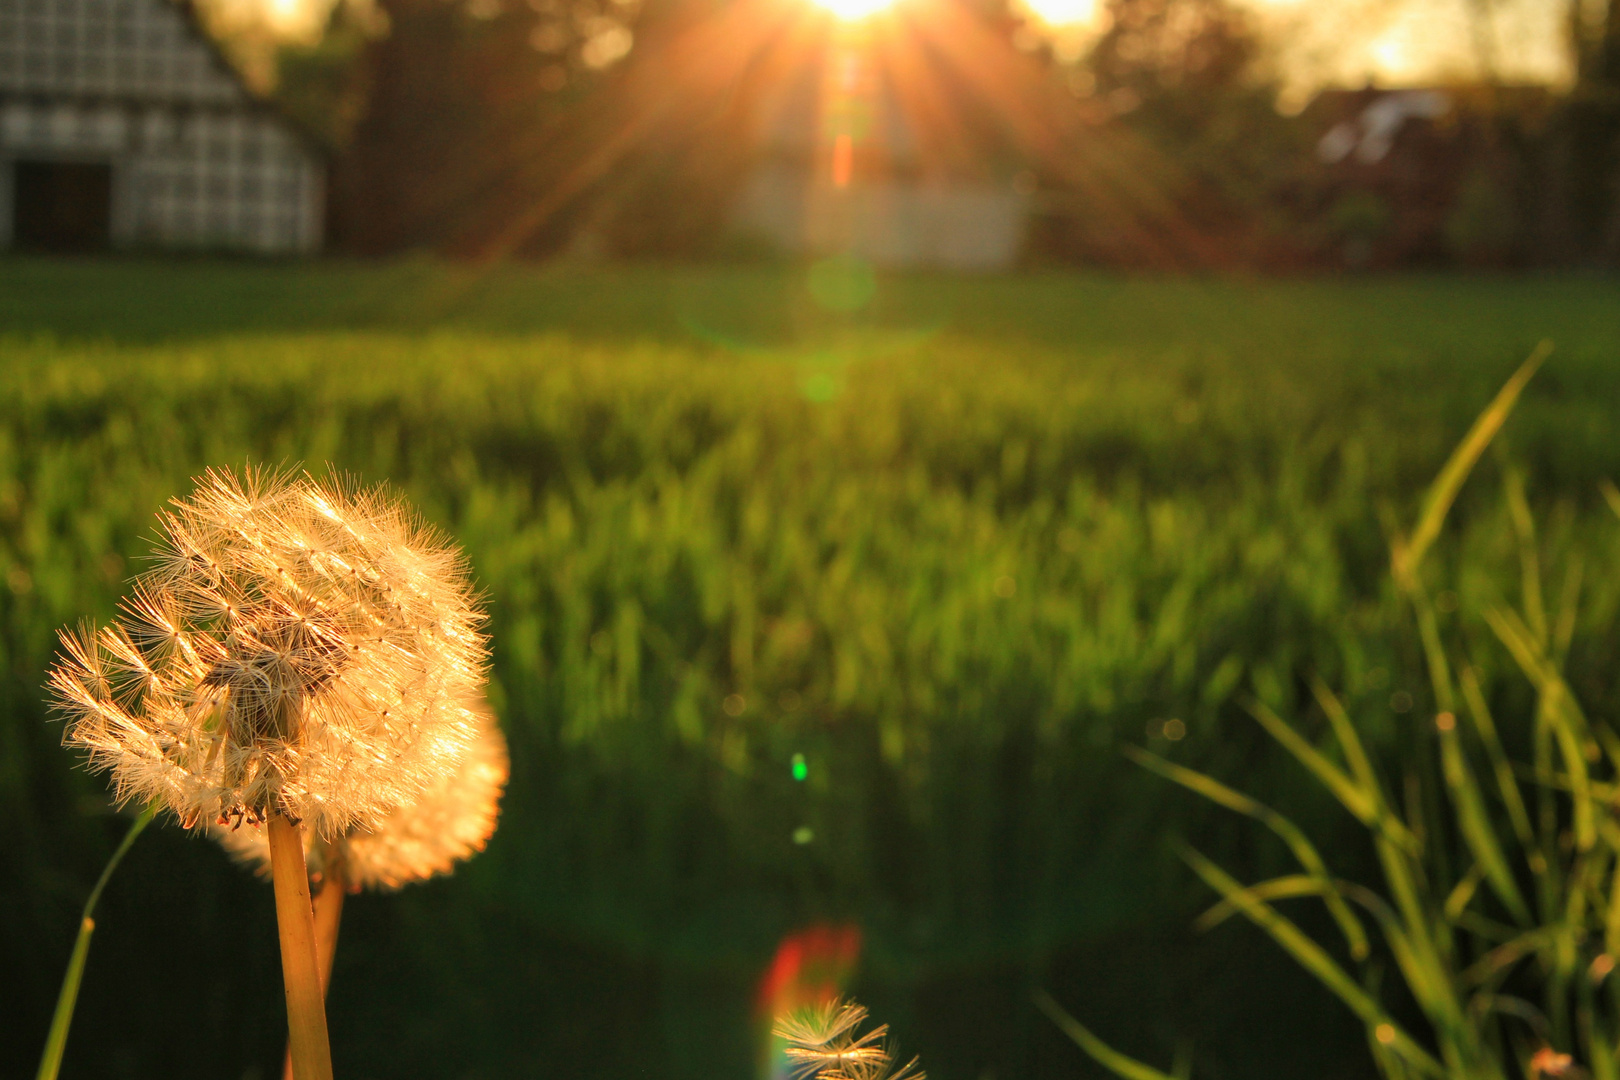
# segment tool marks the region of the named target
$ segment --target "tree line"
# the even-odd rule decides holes
[[[1283,114],[1267,39],[1246,10],[1224,0],[1107,0],[1103,30],[1079,56],[1060,55],[1007,0],[932,0],[926,11],[897,7],[884,25],[901,46],[883,53],[884,78],[926,86],[936,114],[916,122],[924,170],[1014,185],[1029,208],[1024,258],[1034,262],[1160,267],[1620,265],[1620,0],[1569,0],[1565,22],[1574,78],[1569,88],[1505,85],[1487,77],[1443,87],[1444,113],[1410,117],[1381,158],[1360,151],[1329,160],[1323,136],[1336,127],[1365,141],[1376,90],[1325,92],[1298,114]],[[755,257],[772,254],[731,228],[738,195],[762,155],[760,105],[838,48],[839,26],[800,0],[339,0],[319,40],[279,49],[274,96],[330,153],[330,234],[338,248],[365,255],[424,250],[459,257],[545,256],[568,250],[619,257]]]

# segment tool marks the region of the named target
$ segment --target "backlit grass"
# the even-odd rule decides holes
[[[813,917],[852,918],[867,927],[869,998],[940,1076],[956,1076],[948,1033],[899,1002],[930,971],[1043,960],[1124,922],[1181,917],[1172,863],[1142,846],[1165,801],[1162,786],[1121,766],[1122,735],[1221,776],[1240,770],[1264,798],[1289,774],[1228,704],[1245,689],[1289,717],[1304,714],[1311,674],[1343,690],[1378,741],[1397,729],[1426,684],[1390,575],[1383,508],[1410,522],[1423,489],[1496,388],[1541,339],[1557,348],[1531,388],[1429,557],[1463,613],[1519,588],[1516,542],[1496,492],[1503,461],[1523,466],[1548,553],[1583,552],[1588,593],[1569,676],[1590,708],[1614,702],[1615,527],[1597,483],[1620,472],[1620,285],[1606,280],[1131,281],[1056,275],[1009,279],[881,279],[870,309],[847,316],[818,309],[800,270],[388,266],[0,262],[0,645],[5,661],[0,736],[0,834],[22,855],[0,898],[37,912],[1,934],[47,986],[0,989],[0,1003],[43,1024],[67,938],[34,945],[34,925],[71,927],[83,895],[47,882],[105,857],[87,813],[100,792],[77,776],[38,703],[58,624],[110,608],[149,543],[152,511],[206,465],[295,461],[392,483],[466,547],[493,614],[494,703],[512,741],[513,775],[502,826],[489,850],[434,896],[436,933],[475,942],[489,921],[586,940],[745,986],[782,931]],[[365,1051],[370,1064],[437,1054],[499,1076],[536,1066],[544,1024],[525,1019],[521,954],[442,945],[405,934],[396,962],[438,990],[379,989],[412,1035]],[[670,1038],[655,1072],[696,1076],[713,1045]],[[1476,661],[1488,692],[1512,693],[1518,680],[1484,655]],[[746,1031],[716,1020],[730,1059],[747,1063]],[[574,1070],[616,1076],[612,1052]]]

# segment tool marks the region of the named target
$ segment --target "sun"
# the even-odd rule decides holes
[[[1062,28],[1093,23],[1099,15],[1097,0],[1023,0],[1023,6],[1049,27]]]
[[[818,6],[830,12],[839,18],[848,21],[856,21],[872,15],[890,6],[894,0],[811,0]]]

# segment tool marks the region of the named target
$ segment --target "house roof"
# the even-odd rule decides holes
[[[205,27],[190,0],[0,0],[0,97],[113,102],[134,105],[158,104],[217,109],[244,109],[269,112],[313,153],[321,154],[318,141],[273,103],[256,94]]]

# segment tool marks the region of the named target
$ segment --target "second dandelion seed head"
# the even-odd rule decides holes
[[[336,874],[348,888],[393,889],[451,871],[455,864],[482,850],[493,833],[509,769],[506,740],[487,712],[480,714],[480,734],[455,772],[447,773],[413,804],[401,807],[370,828],[355,828],[336,838],[304,837],[311,872]],[[268,879],[271,870],[269,842],[263,830],[251,827],[237,828],[216,824],[209,829],[234,858]]]
[[[886,1025],[880,1025],[862,1034],[858,1029],[867,1018],[867,1009],[852,1001],[833,999],[778,1018],[773,1030],[775,1035],[786,1043],[785,1053],[795,1080],[927,1080],[915,1058],[897,1068]]]

